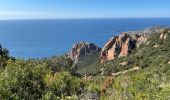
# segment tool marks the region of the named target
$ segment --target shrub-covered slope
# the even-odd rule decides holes
[[[107,88],[104,94],[103,94],[101,98],[105,100],[111,100],[115,99],[115,100],[119,99],[124,100],[130,99],[129,100],[158,100],[169,100],[170,98],[170,46],[170,33],[167,31],[165,31],[165,34],[167,34],[166,39],[160,39],[160,33],[156,33],[152,34],[149,40],[147,45],[144,45],[139,47],[126,57],[121,58],[111,61],[107,62],[104,64],[105,72],[106,75],[129,69],[129,68],[138,67],[141,69],[135,72],[131,72],[124,74],[120,74],[120,76],[116,77],[114,77],[114,81],[113,82],[108,89]],[[123,62],[127,62],[125,64],[121,63]]]
[[[100,52],[96,52],[92,53],[80,58],[79,61],[78,65],[77,66],[77,73],[81,74],[82,75],[86,75],[84,74],[91,75],[96,75],[98,71],[99,73],[100,71],[100,67],[98,67],[100,64],[99,60],[100,54]]]

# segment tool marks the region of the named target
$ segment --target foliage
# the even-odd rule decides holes
[[[15,62],[11,60],[10,61],[9,60],[5,69],[0,75],[0,98],[15,99],[27,99],[40,98],[44,88],[43,77],[48,70],[47,71],[44,64],[40,65],[33,66],[28,62],[26,62],[22,60],[18,60]]]
[[[4,68],[6,65],[8,59],[10,59],[9,52],[6,48],[2,48],[0,44],[0,68]]]
[[[42,100],[60,100],[60,98],[58,97],[50,91],[46,92],[48,93],[44,93],[46,94],[42,96]]]
[[[95,52],[90,54],[89,54],[80,58],[79,61],[78,66],[77,64],[78,68],[77,66],[77,71],[76,72],[82,75],[86,74],[89,75],[97,75],[98,73],[99,71],[100,73],[100,68],[99,64],[100,66],[99,60],[100,56],[100,52]]]
[[[89,92],[98,93],[100,92],[100,86],[101,88],[100,84],[96,84],[95,82],[91,82],[91,84],[90,82],[87,88],[87,89]]]
[[[71,76],[71,74],[67,72],[58,72],[60,73],[55,73],[53,76],[51,73],[47,74],[45,78],[45,82],[48,88],[53,91],[54,94],[61,97],[64,96],[70,96],[76,94],[80,94],[82,89],[83,89],[83,83],[80,79],[73,76]]]
[[[47,59],[47,65],[55,74],[55,72],[64,71],[74,72],[75,68],[75,66],[73,66],[73,61],[65,55],[61,56],[55,56]]]

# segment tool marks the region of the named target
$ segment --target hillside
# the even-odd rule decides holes
[[[103,47],[107,49],[101,49],[92,43],[88,43],[80,42],[73,46],[71,53],[65,55],[49,57],[50,58],[34,59],[30,59],[26,60],[22,59],[15,59],[10,57],[9,53],[7,49],[0,48],[0,61],[1,65],[0,74],[0,99],[10,99],[21,100],[19,99],[32,100],[38,99],[47,100],[144,100],[170,100],[170,33],[170,28],[164,28],[163,32],[159,31],[153,31],[147,30],[149,37],[148,35],[147,41],[140,43],[140,45],[135,44],[135,49],[128,45],[132,42],[139,43],[140,37],[136,38],[129,36],[123,35],[126,37],[124,41],[120,41],[119,36],[114,39],[116,40],[111,42],[110,41],[111,45]],[[102,50],[106,55],[104,61],[101,62]],[[122,49],[115,49],[115,45]],[[111,50],[115,51],[111,53],[106,52]],[[134,33],[140,33],[138,30]],[[127,55],[119,56],[123,54]]]
[[[110,61],[104,64],[105,68],[105,74],[111,74],[129,69],[130,68],[138,67],[140,69],[137,71],[131,72],[124,74],[120,74],[120,76],[114,77],[114,80],[112,84],[106,90],[104,95],[103,98],[107,98],[111,100],[111,98],[115,98],[115,100],[120,99],[120,98],[124,100],[128,99],[133,100],[149,99],[150,100],[156,99],[161,100],[168,100],[170,95],[170,71],[170,32],[166,31],[167,36],[166,39],[160,39],[160,33],[151,34],[148,45],[143,45],[138,48],[126,57],[116,59],[112,61]],[[126,62],[123,66],[122,62]]]
[[[86,72],[88,72],[86,74],[90,73],[90,75],[98,75],[97,80],[102,80],[105,82],[101,83],[100,82],[99,88],[100,86],[100,92],[105,92],[103,93],[102,94],[101,99],[107,100],[120,99],[124,100],[128,99],[132,100],[149,99],[153,100],[154,99],[163,99],[161,100],[169,99],[170,93],[170,71],[170,34],[169,29],[167,29],[162,33],[153,32],[149,37],[146,44],[141,45],[137,48],[136,48],[130,53],[127,56],[114,59],[115,60],[107,61],[101,64],[97,63],[94,66],[88,65],[84,68],[82,68],[81,73]],[[103,80],[103,76],[100,76],[100,74],[105,75],[105,76],[104,80]],[[93,59],[93,56],[90,57],[85,59]],[[133,68],[137,68],[137,70],[133,70]],[[95,78],[96,80],[96,76],[92,76]],[[164,38],[163,36],[164,33]]]

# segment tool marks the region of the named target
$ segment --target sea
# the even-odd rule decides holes
[[[9,51],[11,56],[13,56],[17,58],[25,58],[23,59],[32,58],[37,58],[50,57],[56,55],[61,55],[69,52],[72,47],[73,44],[80,41],[89,42],[91,42],[101,47],[105,46],[104,45],[112,36],[120,34],[122,32],[130,31],[141,30],[148,27],[160,25],[163,26],[170,26],[170,18],[120,18],[96,19],[92,18],[94,19],[45,19],[13,20],[0,20],[0,43],[3,47],[8,48]]]

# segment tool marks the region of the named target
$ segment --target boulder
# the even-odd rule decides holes
[[[152,47],[157,48],[160,46],[157,44]]]

